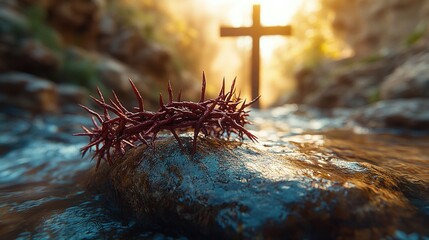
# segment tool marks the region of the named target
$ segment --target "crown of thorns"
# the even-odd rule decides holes
[[[229,138],[234,132],[242,141],[245,134],[251,141],[257,141],[257,137],[244,128],[244,125],[250,123],[247,119],[249,111],[244,110],[260,98],[258,97],[247,103],[237,96],[235,86],[236,78],[232,83],[229,92],[225,92],[225,78],[217,98],[205,99],[206,79],[203,72],[201,94],[199,102],[181,101],[181,90],[174,102],[173,93],[170,82],[168,82],[168,102],[164,103],[162,95],[159,96],[159,110],[155,112],[145,110],[143,100],[140,93],[132,80],[129,80],[139,106],[130,110],[126,109],[112,90],[113,99],[109,99],[109,103],[106,102],[101,91],[97,88],[99,99],[91,96],[93,100],[104,112],[99,113],[85,106],[81,105],[91,115],[93,126],[89,128],[82,126],[84,132],[75,134],[77,136],[89,136],[89,143],[81,149],[82,157],[91,149],[96,148],[93,157],[97,159],[96,169],[104,159],[111,166],[113,158],[123,156],[127,147],[135,147],[142,144],[154,146],[157,135],[161,131],[170,131],[183,151],[184,148],[178,133],[190,130],[194,132],[192,150],[193,155],[196,150],[197,138],[199,133],[216,138]]]

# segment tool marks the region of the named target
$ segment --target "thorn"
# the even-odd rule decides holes
[[[225,92],[225,77],[223,77],[222,86],[220,91],[219,96],[224,96]]]
[[[109,99],[110,102],[116,110],[117,112],[124,113],[124,111],[115,103],[116,102],[111,99]]]
[[[162,99],[162,95],[160,92],[159,96],[159,100],[160,108],[163,109],[164,108],[163,97]]]
[[[259,99],[260,99],[261,95],[259,95],[259,96],[252,100],[252,101],[245,105],[245,107],[247,107],[251,105]]]
[[[85,106],[81,104],[78,105],[89,113],[97,117],[97,118],[100,122],[101,124],[103,121],[100,115],[96,112]]]
[[[173,99],[173,93],[171,85],[171,83],[172,82],[168,81],[168,89],[169,99],[169,103],[172,103]]]
[[[203,102],[205,97],[206,83],[205,72],[203,71],[202,87],[201,94],[200,102]]]
[[[129,79],[129,81],[133,90],[134,93],[136,97],[136,99],[138,102],[140,111],[144,111],[144,103],[140,93],[135,85],[131,79]]]
[[[192,150],[192,154],[193,156],[196,152],[196,149],[197,139],[199,132],[199,127],[195,127],[194,134],[193,143]]]
[[[182,89],[181,88],[178,94],[177,101],[180,102],[181,102]]]
[[[246,106],[246,100],[247,100],[246,98],[243,102],[242,106],[241,106],[239,111],[240,111],[241,113],[242,109],[243,111]]]
[[[99,96],[101,101],[104,103],[105,103],[105,101],[102,93],[99,87],[97,87],[97,92]]]
[[[180,138],[177,133],[176,133],[174,129],[171,129],[170,132],[172,133],[179,145],[179,146],[183,153],[185,153],[185,148],[184,148]]]
[[[235,92],[235,85],[237,77],[236,76],[233,80],[230,91],[232,95],[233,92]]]
[[[114,90],[112,90],[112,93],[117,104],[121,109],[123,112],[128,112],[128,111],[122,104],[119,99]]]

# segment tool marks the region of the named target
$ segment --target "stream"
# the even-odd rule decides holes
[[[73,133],[80,132],[80,125],[90,125],[89,119],[85,116],[72,115],[33,117],[17,114],[13,116],[0,113],[0,213],[0,239],[143,239],[186,239],[186,236],[176,236],[137,224],[133,218],[121,216],[120,209],[106,201],[102,194],[91,192],[86,186],[91,181],[89,172],[96,166],[89,156],[82,158],[79,149],[88,142],[86,138],[72,136]],[[426,228],[429,224],[429,136],[417,133],[411,133],[398,135],[394,130],[375,132],[353,124],[348,121],[350,113],[346,110],[336,110],[329,112],[293,105],[287,105],[268,110],[252,110],[251,119],[254,125],[248,127],[260,140],[255,146],[274,154],[286,155],[291,148],[301,153],[305,161],[322,168],[328,159],[335,159],[335,165],[347,164],[349,168],[355,162],[376,167],[392,174],[400,184],[398,186],[408,200],[400,204],[409,204],[416,209],[415,222],[409,223],[409,229],[398,229],[392,238],[399,239],[410,239],[429,238]]]

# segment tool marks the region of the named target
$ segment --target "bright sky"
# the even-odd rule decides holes
[[[206,0],[205,2],[209,9],[216,9],[221,12],[222,20],[221,25],[234,27],[249,26],[252,24],[252,4],[261,4],[261,21],[262,25],[271,26],[288,25],[295,14],[303,3],[309,0],[261,0],[257,1],[253,0]],[[247,63],[250,62],[251,37],[242,37],[224,38],[219,38],[219,43],[222,46],[213,65],[213,70],[222,74],[228,79],[237,76],[239,80],[238,84],[243,94],[246,98],[250,98],[250,85],[248,81],[250,71]],[[273,87],[270,81],[274,79],[278,82],[284,81],[283,85],[288,83],[281,75],[281,69],[269,67],[274,51],[280,46],[286,44],[289,37],[285,36],[268,36],[262,37],[260,42],[261,52],[261,95],[264,97],[260,100],[263,107],[276,101],[278,93],[284,91],[284,88]],[[218,34],[219,25],[216,25],[216,34]]]
[[[230,25],[236,27],[252,25],[252,4],[261,4],[261,21],[262,25],[288,25],[295,13],[305,0],[233,0],[235,1],[227,0],[205,0],[214,7],[225,7],[225,14],[226,14]],[[273,51],[285,41],[285,37],[277,36],[271,36],[261,38],[261,54],[263,58],[268,58],[272,55]],[[237,46],[240,48],[250,49],[251,45],[251,38],[237,38]]]

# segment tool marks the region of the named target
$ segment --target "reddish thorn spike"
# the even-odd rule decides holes
[[[222,82],[222,86],[220,91],[219,96],[224,96],[225,92],[225,77],[224,77]]]
[[[183,152],[184,152],[184,148],[179,136],[178,135],[175,131],[176,130],[172,129],[170,131],[173,135],[178,143],[180,148],[182,151]]]
[[[98,122],[97,124],[96,120],[94,116],[91,116],[91,120],[93,124],[95,127],[99,127]]]
[[[197,139],[199,132],[199,128],[196,127],[194,131],[194,135],[192,149],[192,154],[193,156],[196,152]]]
[[[97,91],[99,96],[102,103],[105,103],[105,100],[103,95],[99,87],[97,87]],[[109,117],[107,109],[104,108],[104,114],[106,118],[109,118],[110,116]]]
[[[236,76],[233,80],[230,91],[231,93],[232,95],[234,91],[235,93],[235,85],[237,77]]]
[[[234,78],[230,92],[225,93],[225,77],[218,98],[205,100],[205,93],[206,83],[205,74],[203,71],[203,83],[201,97],[202,102],[197,103],[189,102],[181,102],[181,90],[178,96],[178,102],[173,102],[173,97],[171,83],[168,81],[169,99],[170,105],[164,105],[161,93],[160,96],[160,103],[161,109],[157,112],[149,112],[143,110],[143,101],[139,92],[131,80],[129,80],[139,104],[140,108],[136,107],[130,112],[125,109],[114,92],[112,98],[107,104],[99,89],[98,90],[101,99],[93,98],[96,103],[106,112],[105,115],[99,114],[100,118],[99,120],[95,112],[88,108],[93,122],[94,126],[90,128],[83,128],[84,132],[76,135],[88,136],[90,143],[80,150],[83,155],[95,148],[95,153],[92,158],[97,159],[97,169],[102,160],[112,166],[112,161],[121,156],[127,147],[133,147],[139,144],[144,144],[149,145],[148,140],[154,149],[156,137],[159,132],[165,130],[171,131],[180,145],[180,139],[176,132],[178,130],[188,128],[194,128],[193,148],[192,155],[196,153],[198,137],[199,131],[205,135],[219,138],[225,135],[229,137],[232,133],[237,135],[241,138],[246,137],[253,141],[257,142],[257,138],[242,127],[250,122],[246,119],[248,113],[243,109],[259,99],[258,97],[248,104],[235,96],[236,89],[235,88],[236,78]],[[108,113],[116,115],[111,119],[107,117]]]
[[[131,79],[129,79],[129,81],[131,85],[133,91],[135,95],[136,99],[138,102],[140,111],[144,111],[144,105],[143,98],[142,98],[140,93],[135,85]]]
[[[205,97],[206,84],[206,80],[205,73],[203,70],[202,88],[201,93],[200,102],[203,102]]]
[[[246,106],[246,98],[243,102],[242,106],[241,106],[239,111],[240,111],[241,113],[242,109],[243,111]]]
[[[169,99],[169,103],[172,103],[173,99],[173,91],[171,86],[171,82],[169,81],[168,81],[168,89]]]
[[[104,100],[105,99],[100,100],[92,96],[89,97],[95,102],[102,108],[103,108],[103,112],[105,120],[109,120],[110,118],[109,111],[108,113],[108,108],[111,108],[111,106],[105,103]]]
[[[178,94],[177,101],[180,102],[181,102],[182,89],[181,88]]]
[[[222,124],[222,118],[219,118],[218,120],[218,124],[221,129],[223,129]]]
[[[159,103],[162,110],[164,108],[163,97],[162,99],[162,95],[160,92],[159,97]]]
[[[262,96],[259,95],[259,96],[252,100],[252,101],[245,105],[245,107],[247,107],[251,105],[258,100],[260,100],[258,99]]]
[[[128,112],[128,111],[122,104],[119,99],[114,90],[112,90],[112,93],[114,97],[116,104],[120,107],[123,112]]]
[[[97,92],[99,96],[101,101],[104,103],[105,102],[104,97],[99,87],[97,87]]]
[[[117,112],[124,113],[122,109],[115,103],[116,102],[111,99],[109,99],[110,102]]]
[[[103,121],[100,115],[94,111],[87,107],[83,105],[80,104],[78,105],[89,113],[97,117],[97,118],[100,122],[104,122]]]

